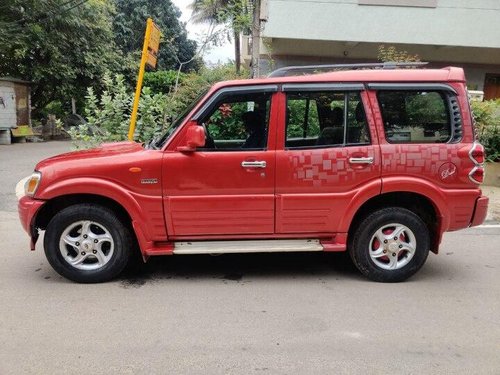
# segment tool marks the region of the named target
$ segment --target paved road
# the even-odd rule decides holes
[[[446,234],[440,256],[431,255],[421,272],[409,281],[401,284],[379,284],[365,281],[341,254],[298,254],[199,256],[155,258],[142,269],[113,282],[97,285],[78,285],[61,278],[49,266],[39,245],[35,253],[28,250],[27,239],[18,222],[12,190],[17,180],[31,172],[34,159],[68,149],[67,142],[28,145],[0,146],[0,240],[0,374],[111,374],[388,374],[500,374],[500,228],[474,229]]]

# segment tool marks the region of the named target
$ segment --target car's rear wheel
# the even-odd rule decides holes
[[[403,281],[415,274],[424,264],[428,255],[430,243],[429,229],[419,216],[409,210],[398,207],[390,207],[378,210],[365,217],[350,236],[349,253],[356,267],[369,279],[380,282],[398,282]]]
[[[88,204],[80,204],[65,208],[55,215],[47,226],[44,241],[45,254],[50,264],[60,275],[77,282],[87,283],[107,281],[117,276],[126,266],[131,254],[131,248],[133,243],[129,229],[124,225],[112,210],[98,205]]]

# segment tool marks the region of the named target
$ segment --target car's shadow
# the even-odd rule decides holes
[[[340,278],[363,279],[352,263],[347,253],[322,253],[269,253],[247,254],[226,254],[218,256],[202,255],[187,255],[152,257],[145,264],[138,260],[134,261],[131,266],[124,272],[120,278],[122,282],[131,286],[140,286],[146,283],[163,279],[219,279],[237,281],[252,279],[263,277],[267,278],[272,277],[288,278],[292,279],[313,277]]]

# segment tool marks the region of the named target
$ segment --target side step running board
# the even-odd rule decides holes
[[[210,241],[188,242],[174,242],[173,254],[212,254],[235,253],[279,252],[311,252],[324,250],[318,239],[288,239],[284,240],[251,240],[229,241]]]

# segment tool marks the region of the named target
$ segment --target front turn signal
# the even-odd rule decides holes
[[[25,184],[25,194],[28,196],[34,196],[39,185],[41,178],[41,173],[36,171],[29,177]]]

